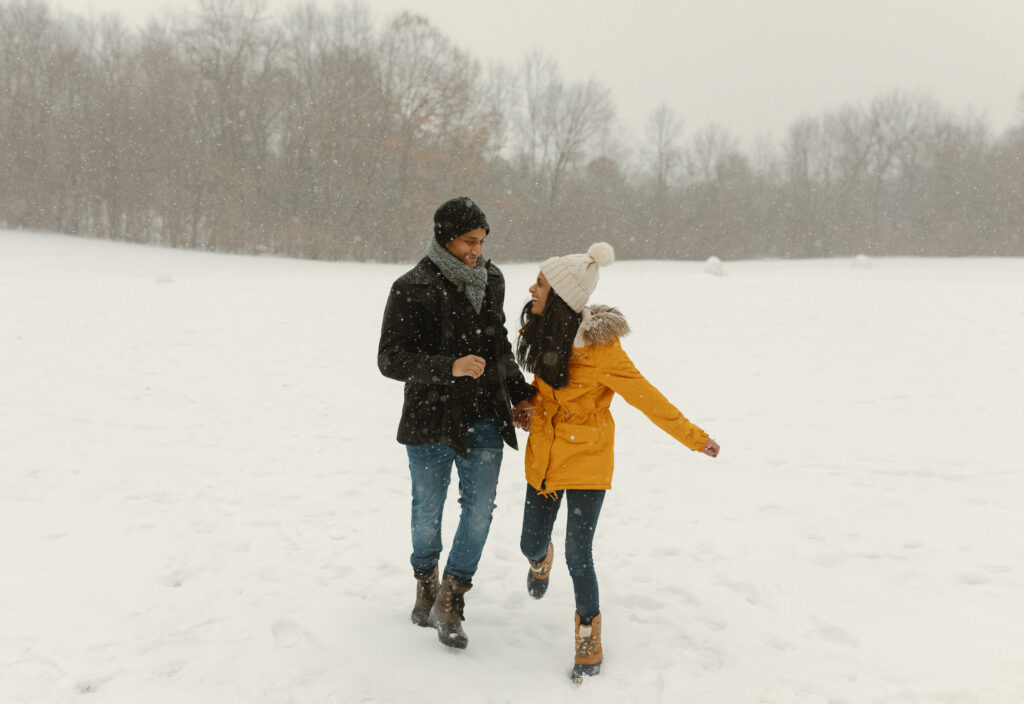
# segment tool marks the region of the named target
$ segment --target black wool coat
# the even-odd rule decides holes
[[[467,453],[466,435],[473,418],[474,398],[484,413],[493,410],[503,440],[512,448],[518,448],[510,407],[533,396],[535,389],[527,383],[515,361],[505,325],[504,304],[505,284],[500,269],[486,261],[488,277],[486,293],[479,315],[473,308],[463,290],[448,280],[428,257],[424,257],[415,267],[394,282],[384,312],[378,354],[378,367],[383,375],[405,383],[404,403],[397,438],[401,444],[428,444],[443,442],[464,457]],[[478,379],[451,376],[455,359],[472,354],[486,359],[486,373]]]

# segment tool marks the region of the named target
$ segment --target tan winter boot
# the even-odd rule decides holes
[[[411,614],[411,619],[414,624],[423,627],[434,627],[431,611],[439,589],[438,571],[436,565],[428,572],[414,571],[417,584],[415,604]]]
[[[540,599],[546,592],[549,582],[549,577],[553,562],[553,544],[550,542],[545,557],[539,561],[529,560],[530,565],[530,569],[528,573],[527,586],[528,592],[534,599]]]
[[[601,617],[600,613],[594,617],[590,626],[582,625],[578,611],[575,615],[575,655],[574,666],[571,677],[573,683],[580,684],[585,676],[594,676],[599,674],[603,656],[601,640]]]
[[[472,588],[471,580],[463,580],[445,571],[431,614],[436,621],[436,625],[439,641],[448,647],[464,649],[468,646],[468,638],[463,629],[461,623],[464,619],[464,594]]]

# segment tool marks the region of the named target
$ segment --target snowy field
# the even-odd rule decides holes
[[[40,234],[0,233],[0,704],[96,703],[599,702],[698,702],[702,704],[1021,704],[1024,693],[1024,259],[725,262],[723,276],[708,274],[703,263],[620,262],[605,270],[593,301],[621,306],[635,330],[624,346],[647,377],[723,445],[717,461],[683,449],[620,399],[613,406],[618,426],[617,478],[603,510],[595,551],[602,593],[605,663],[601,676],[576,689],[567,679],[572,653],[572,593],[560,548],[550,590],[542,602],[528,598],[518,542],[524,484],[521,452],[506,451],[492,533],[466,606],[469,650],[451,652],[408,620],[415,589],[408,563],[409,484],[403,448],[393,441],[403,389],[374,366],[379,323],[389,285],[407,266],[310,262],[204,254]],[[537,266],[506,265],[508,314],[517,317]],[[449,540],[456,513],[453,492],[446,517]]]

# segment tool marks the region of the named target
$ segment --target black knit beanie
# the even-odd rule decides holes
[[[475,229],[482,228],[489,234],[489,225],[483,211],[469,197],[461,196],[446,201],[438,208],[434,216],[434,236],[438,243],[443,246],[460,236]]]

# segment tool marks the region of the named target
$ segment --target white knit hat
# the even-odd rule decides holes
[[[556,293],[577,313],[582,313],[590,296],[596,287],[599,276],[598,271],[599,267],[606,266],[614,262],[614,251],[611,245],[605,242],[600,242],[592,245],[585,254],[573,254],[549,258],[540,264],[540,270]]]

